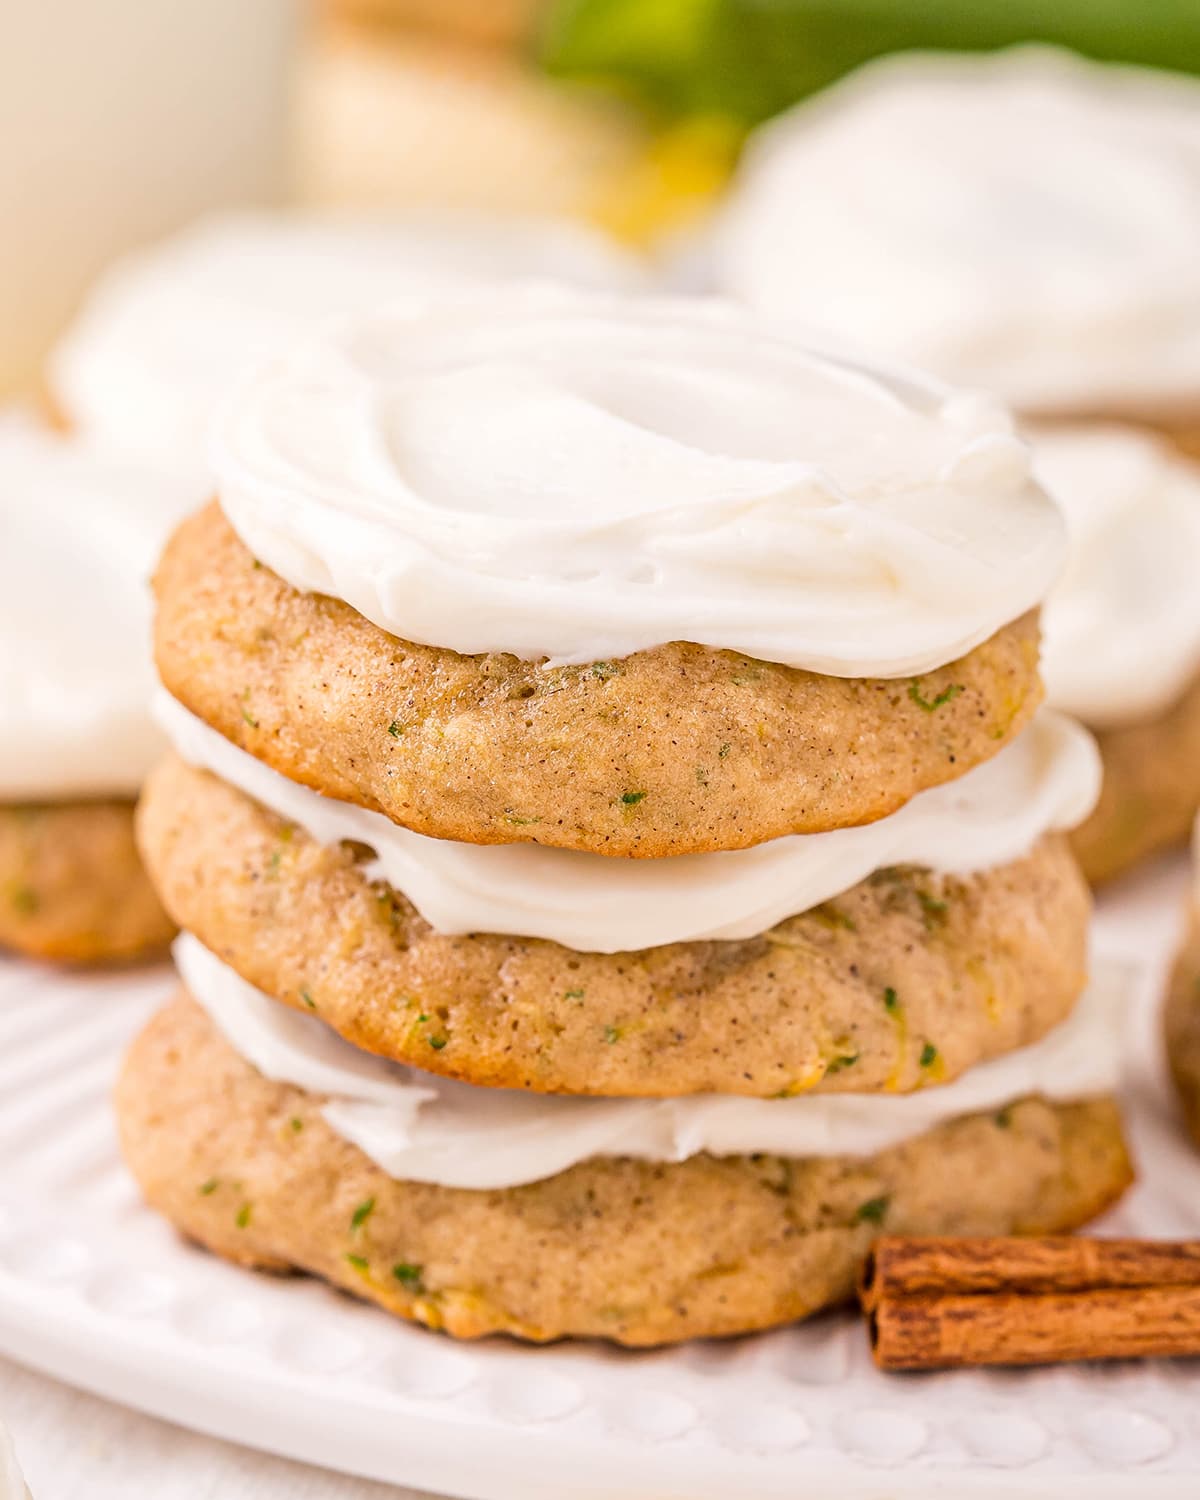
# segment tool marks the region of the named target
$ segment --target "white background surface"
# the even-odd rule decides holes
[[[0,1358],[0,1417],[10,1429],[33,1500],[286,1500],[424,1500],[423,1493],[329,1473],[202,1436],[102,1401]]]

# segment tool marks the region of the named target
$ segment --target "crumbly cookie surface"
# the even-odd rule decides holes
[[[134,804],[129,800],[36,804],[0,804],[0,947],[38,958],[66,962],[91,963],[133,959],[164,950],[175,930],[153,889],[137,852],[134,835]]]
[[[1149,856],[1187,839],[1200,806],[1200,681],[1198,677],[1178,700],[1156,718],[1125,727],[1095,731],[1105,771],[1100,800],[1090,818],[1071,834],[1072,844],[1085,874],[1096,885],[1119,875]]]
[[[1041,698],[1036,617],[1014,622],[958,662],[911,680],[839,679],[677,642],[616,661],[553,669],[505,655],[467,656],[390,637],[341,602],[296,591],[254,560],[215,505],[182,525],[166,549],[157,574],[156,660],[166,688],[197,715],[283,775],[332,796],[364,805],[424,834],[476,843],[536,842],[618,856],[651,857],[747,847],[776,836],[866,823],[892,812],[920,790],[954,779],[997,752],[1025,726]]]
[[[1067,1015],[1085,980],[1089,894],[1062,836],[1048,836],[1023,860],[976,876],[951,878],[912,868],[883,870],[831,901],[754,939],[673,944],[629,954],[585,954],[542,940],[483,935],[447,936],[436,934],[405,899],[365,879],[352,846],[325,847],[216,778],[170,757],[149,778],[138,820],[145,859],[174,918],[258,988],[321,1017],[358,1047],[474,1083],[578,1094],[673,1095],[710,1090],[768,1097],[818,1087],[828,1090],[911,1089],[950,1078],[975,1063],[1032,1041]]]
[[[132,1046],[115,1101],[125,1157],[147,1200],[191,1238],[246,1266],[309,1271],[398,1315],[464,1338],[500,1332],[539,1341],[565,1336],[596,1336],[635,1346],[743,1332],[793,1321],[849,1296],[866,1249],[880,1228],[909,1233],[1003,1234],[1056,1232],[1078,1226],[1117,1198],[1131,1179],[1116,1106],[1107,1098],[1060,1106],[1029,1098],[995,1113],[964,1118],[869,1159],[698,1156],[669,1166],[616,1158],[588,1161],[542,1183],[484,1192],[393,1181],[325,1124],[317,1097],[265,1079],[237,1056],[194,1002],[183,995],[158,1014]]]

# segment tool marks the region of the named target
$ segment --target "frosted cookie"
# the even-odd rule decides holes
[[[795,1320],[848,1297],[870,1242],[881,1227],[905,1233],[1050,1233],[1076,1228],[1118,1197],[1132,1178],[1115,1106],[1106,1096],[1116,1067],[1111,1031],[1049,1039],[1005,1074],[977,1077],[973,1093],[900,1123],[830,1121],[827,1110],[843,1101],[810,1099],[750,1105],[775,1114],[814,1104],[823,1118],[769,1127],[767,1134],[808,1143],[791,1154],[766,1140],[755,1150],[755,1119],[709,1120],[681,1148],[678,1121],[644,1114],[644,1106],[581,1101],[543,1101],[544,1128],[496,1116],[506,1097],[482,1090],[478,1118],[470,1105],[404,1099],[401,1080],[360,1072],[352,1048],[332,1059],[313,1035],[260,1057],[276,1077],[244,1058],[195,1001],[181,996],[151,1021],[127,1059],[115,1097],[123,1151],[147,1200],[192,1239],[245,1266],[311,1272],[395,1314],[464,1338],[502,1331],[537,1342],[574,1334],[642,1346],[749,1331]],[[600,1114],[558,1129],[555,1114],[581,1105]],[[358,1091],[358,1104],[327,1097],[334,1084]],[[743,1143],[717,1154],[701,1143],[722,1137]],[[323,1081],[326,1089],[298,1086],[288,1074]],[[425,1180],[404,1175],[404,1163],[420,1162]],[[295,1016],[302,1030],[322,1023]]]
[[[708,1090],[765,1097],[808,1091],[906,1091],[953,1078],[975,1063],[1035,1040],[1068,1014],[1085,980],[1090,902],[1058,827],[1075,823],[1094,798],[1098,775],[1094,749],[1078,729],[1047,717],[990,764],[871,827],[783,840],[734,855],[629,862],[536,847],[480,848],[408,835],[380,817],[295,787],[196,723],[179,725],[177,711],[165,719],[179,748],[216,775],[170,759],[151,775],[139,813],[139,842],[171,915],[255,986],[298,1009],[314,1012],[359,1048],[477,1084],[577,1094],[676,1095]]]
[[[1072,835],[1076,850],[1090,879],[1105,880],[1162,848],[1185,839],[1200,806],[1200,591],[1195,584],[1200,561],[1200,466],[1180,458],[1166,444],[1136,430],[1112,426],[1038,428],[1032,432],[1037,472],[1066,514],[1071,540],[1069,566],[1043,609],[1043,666],[1049,701],[1086,722],[1097,734],[1105,769],[1103,791],[1094,815]]]
[[[733,310],[670,301],[620,300],[541,288],[393,311],[345,324],[249,377],[231,403],[215,449],[221,507],[180,530],[158,570],[157,660],[164,683],[188,708],[284,774],[430,835],[484,843],[529,841],[640,858],[746,847],[772,837],[868,822],[995,754],[1026,724],[1040,698],[1034,609],[1062,564],[1062,518],[1031,477],[1028,451],[1000,410],[901,372],[883,371],[779,337]]]
[[[144,878],[133,843],[133,799],[162,742],[148,715],[153,680],[148,647],[150,619],[148,573],[164,532],[198,497],[191,487],[158,474],[104,461],[12,414],[0,419],[0,671],[0,944],[36,956],[87,961],[126,958],[164,946],[171,925]]]
[[[209,220],[115,266],[93,287],[79,315],[50,356],[46,377],[49,400],[63,423],[106,452],[195,476],[208,485],[207,444],[215,407],[243,366],[334,318],[364,311],[400,297],[419,297],[481,282],[545,276],[598,288],[636,290],[644,274],[636,261],[599,234],[567,221],[462,214],[416,217],[400,219],[250,215]]]
[[[806,320],[964,383],[990,389],[1026,415],[1125,416],[1194,438],[1200,423],[1200,198],[1200,85],[1181,77],[1092,62],[1048,49],[1025,48],[983,55],[906,56],[881,60],[764,127],[751,141],[711,252],[715,285],[775,317]]]

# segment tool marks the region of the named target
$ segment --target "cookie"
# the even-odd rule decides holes
[[[1200,804],[1200,683],[1197,679],[1180,698],[1158,717],[1127,726],[1095,731],[1104,766],[1104,778],[1100,799],[1092,815],[1069,836],[1086,876],[1095,884],[1114,878],[1151,855],[1186,840]]]
[[[616,660],[554,669],[506,655],[472,656],[398,641],[337,600],[298,592],[256,562],[216,507],[211,506],[177,530],[157,570],[156,660],[165,687],[199,717],[290,779],[372,809],[417,832],[474,843],[530,842],[616,856],[653,857],[747,847],[777,836],[852,826],[887,816],[921,790],[955,779],[1000,750],[1025,727],[1041,699],[1036,617],[1028,613],[958,661],[915,679],[833,678],[679,642]]]
[[[394,1181],[329,1129],[316,1097],[264,1078],[237,1056],[194,1002],[182,995],[157,1015],[133,1045],[117,1088],[116,1105],[124,1155],[147,1200],[190,1238],[242,1266],[307,1271],[405,1318],[466,1338],[501,1332],[536,1341],[587,1335],[638,1347],[748,1331],[790,1322],[848,1298],[866,1250],[881,1227],[904,1233],[998,1234],[1059,1232],[1086,1222],[1121,1194],[1131,1177],[1115,1104],[1104,1098],[1061,1106],[1027,1098],[997,1113],[962,1118],[872,1158],[697,1157],[666,1165],[612,1158],[592,1160],[546,1180],[511,1189],[476,1191]]]
[[[134,838],[134,806],[129,800],[36,804],[0,804],[0,946],[36,958],[83,963],[128,960],[164,951],[175,929],[153,889],[140,860]]]
[[[1022,860],[971,876],[943,877],[915,868],[883,869],[838,897],[747,940],[676,943],[632,953],[581,953],[548,941],[490,935],[441,936],[400,896],[365,876],[355,847],[323,846],[219,779],[170,758],[151,775],[138,818],[144,859],[173,917],[258,988],[298,1008],[311,1009],[359,1048],[479,1084],[579,1094],[662,1095],[715,1091],[768,1097],[818,1087],[831,1090],[913,1089],[1035,1040],[1068,1013],[1085,980],[1090,900],[1063,836],[1047,836]]]

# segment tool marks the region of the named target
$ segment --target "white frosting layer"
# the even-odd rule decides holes
[[[1028,1094],[1068,1101],[1110,1092],[1118,1080],[1127,979],[1119,969],[1097,975],[1071,1017],[1037,1043],[976,1067],[952,1082],[907,1095],[812,1094],[774,1101],[712,1094],[660,1100],[581,1099],[475,1087],[368,1056],[341,1039],[317,1018],[292,1011],[253,988],[186,933],[175,944],[176,959],[184,982],[237,1052],[268,1078],[331,1097],[323,1112],[330,1125],[394,1178],[476,1189],[507,1187],[550,1177],[594,1156],[632,1156],[655,1161],[680,1161],[700,1152],[728,1155],[762,1152],[798,1156],[871,1155],[962,1115],[996,1109]]]
[[[837,895],[885,865],[914,864],[950,874],[982,870],[1020,858],[1045,832],[1074,826],[1090,813],[1099,792],[1101,769],[1094,741],[1074,722],[1044,709],[1013,744],[957,781],[920,794],[895,814],[871,824],[820,834],[783,837],[742,851],[681,856],[667,860],[625,860],[528,844],[484,846],[430,838],[403,828],[380,814],[320,795],[277,774],[161,692],[155,714],[181,758],[217,775],[324,844],[346,841],[367,845],[377,857],[363,871],[405,895],[435,930],[444,933],[482,932],[546,938],[580,951],[621,952],[678,941],[747,938]]]
[[[52,391],[75,425],[91,442],[109,450],[207,475],[208,432],[214,407],[244,364],[305,334],[324,320],[372,308],[379,302],[496,279],[545,274],[589,286],[634,289],[643,276],[634,259],[583,226],[559,221],[492,218],[425,218],[396,222],[261,216],[211,220],[117,267],[101,280],[50,361]]]
[[[202,498],[194,486],[174,478],[101,460],[17,415],[0,416],[0,801],[134,793],[163,743],[148,714],[153,685],[149,646],[150,612],[148,577],[168,529]]]
[[[1138,720],[1166,708],[1200,672],[1200,465],[1183,460],[1166,445],[1138,431],[1117,427],[1048,428],[1035,435],[1035,464],[1040,477],[1065,511],[1071,542],[1068,568],[1043,610],[1043,667],[1050,702],[1098,727]]]
[[[1200,83],[1084,61],[1068,54],[1032,48],[985,56],[906,56],[874,63],[826,94],[789,112],[753,137],[713,245],[712,268],[717,287],[775,315],[805,319],[964,383],[987,387],[1020,409],[1064,411],[1200,402]]]
[[[588,295],[542,285],[393,308],[343,324],[255,371],[225,407],[214,447],[221,503],[248,548],[297,588],[335,595],[395,636],[469,653],[498,651],[579,664],[683,639],[837,675],[910,675],[954,659],[1041,600],[1064,556],[1061,518],[1031,479],[1028,452],[999,408],[900,372],[878,370],[774,334],[730,305]]]

